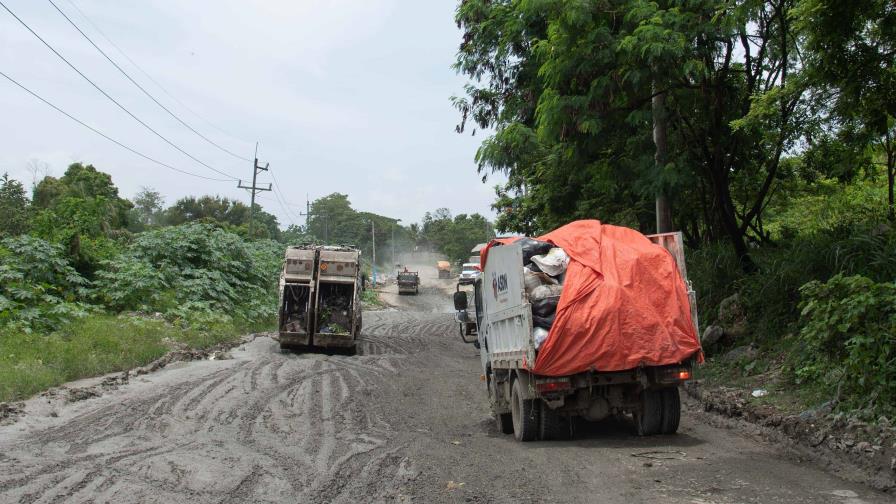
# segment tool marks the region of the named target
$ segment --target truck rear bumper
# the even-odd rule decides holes
[[[326,348],[349,348],[355,346],[355,341],[351,334],[315,334],[313,342],[314,346]]]
[[[308,333],[286,332],[280,332],[279,335],[280,344],[284,346],[296,346],[307,345],[311,342]]]

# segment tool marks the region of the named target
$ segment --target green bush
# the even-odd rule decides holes
[[[800,383],[815,383],[831,394],[838,393],[844,406],[891,416],[896,413],[896,283],[876,283],[867,277],[836,275],[827,282],[811,281],[800,289],[803,299],[800,305],[802,328],[799,334],[801,346],[795,355],[795,372]]]
[[[103,304],[115,310],[134,310],[158,312],[188,320],[194,318],[238,319],[245,321],[268,319],[276,313],[275,291],[283,246],[271,241],[249,241],[212,225],[194,223],[148,231],[137,236],[123,254],[113,260],[103,261],[101,270],[97,272],[97,295]]]
[[[59,327],[62,323],[85,314],[89,306],[83,303],[88,294],[89,283],[71,267],[61,247],[38,238],[24,235],[0,240],[0,327],[12,327],[28,332],[35,330],[50,330]]]

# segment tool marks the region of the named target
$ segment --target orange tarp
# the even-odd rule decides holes
[[[529,366],[534,373],[546,376],[562,376],[587,371],[618,371],[639,367],[672,364],[683,361],[695,355],[702,361],[701,347],[691,316],[686,286],[671,254],[661,246],[655,244],[633,229],[601,224],[598,220],[574,221],[539,238],[564,249],[570,260],[555,320],[548,337],[540,348],[534,367]],[[486,249],[482,254],[483,266],[487,256]],[[517,239],[506,239],[499,242],[506,244]]]

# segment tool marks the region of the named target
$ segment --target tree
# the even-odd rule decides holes
[[[19,181],[10,178],[5,172],[0,181],[0,213],[3,217],[0,221],[0,235],[5,235],[14,236],[27,232],[29,225],[29,215],[30,211],[29,204],[24,187]]]
[[[164,211],[164,223],[168,225],[178,225],[190,222],[199,222],[212,223],[229,227],[231,232],[237,232],[245,236],[248,235],[249,207],[241,202],[224,197],[207,195],[196,198],[192,196],[181,198],[173,205]],[[259,225],[254,230],[255,238],[264,238],[279,239],[280,234],[279,225],[275,216],[263,211],[260,206],[256,205],[254,218]]]
[[[492,236],[492,224],[480,214],[462,214],[452,217],[451,212],[444,207],[431,212],[427,212],[423,218],[421,234],[424,240],[441,252],[448,256],[451,261],[463,261],[468,258],[473,247],[479,243],[487,242]]]
[[[393,232],[395,236],[396,244],[409,241],[404,228],[398,225],[398,220],[369,212],[359,212],[353,209],[347,195],[339,193],[334,193],[312,202],[308,230],[308,234],[320,243],[350,245],[360,248],[366,257],[373,257],[374,233],[377,252],[377,262],[386,265],[391,259],[391,254],[382,253],[387,250],[391,251]]]
[[[823,96],[832,102],[830,124],[833,128],[843,131],[861,146],[870,141],[878,145],[883,154],[887,181],[889,213],[891,218],[896,218],[896,202],[894,198],[894,183],[896,179],[896,4],[889,0],[866,0],[845,2],[834,0],[800,0],[794,13],[805,39],[808,74]]]
[[[770,1],[744,0],[727,4],[706,0],[685,3],[632,0],[569,2],[554,0],[535,2],[465,0],[458,6],[457,19],[465,34],[455,67],[472,79],[466,98],[454,100],[462,115],[460,131],[468,120],[495,131],[476,153],[480,169],[508,173],[509,184],[500,195],[503,212],[529,212],[535,219],[504,216],[503,222],[529,223],[538,231],[579,218],[595,218],[652,230],[655,219],[654,196],[665,193],[673,204],[673,220],[693,244],[727,237],[745,269],[753,268],[746,241],[766,239],[761,218],[779,175],[780,160],[800,137],[807,110],[794,47],[797,41],[787,15],[793,0]],[[660,92],[664,97],[668,131],[668,160],[654,159],[652,101]]]
[[[134,206],[135,220],[146,226],[160,225],[161,213],[164,203],[164,197],[157,191],[150,187],[143,186],[134,198],[133,202]]]
[[[125,199],[119,197],[118,189],[114,184],[110,175],[100,171],[91,164],[73,163],[68,168],[63,176],[59,179],[47,176],[36,185],[33,192],[33,203],[36,208],[52,210],[67,200],[66,206],[71,207],[77,206],[77,201],[94,200],[93,206],[100,201],[105,213],[101,220],[103,229],[122,229],[127,227],[129,214],[133,205]],[[66,216],[60,215],[63,220]]]

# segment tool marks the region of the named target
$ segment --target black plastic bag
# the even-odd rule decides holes
[[[541,273],[542,271],[538,265],[533,262],[528,262],[530,263],[524,263],[525,267],[529,269],[532,272],[537,273]]]
[[[531,263],[531,259],[533,256],[546,254],[550,249],[554,247],[552,244],[526,237],[525,237],[516,242],[521,245],[524,265]]]
[[[553,316],[556,312],[559,296],[552,296],[532,301],[531,306],[533,315],[543,317]]]
[[[551,313],[548,317],[533,315],[533,325],[536,327],[540,327],[549,330],[553,324],[555,319],[555,313]]]

